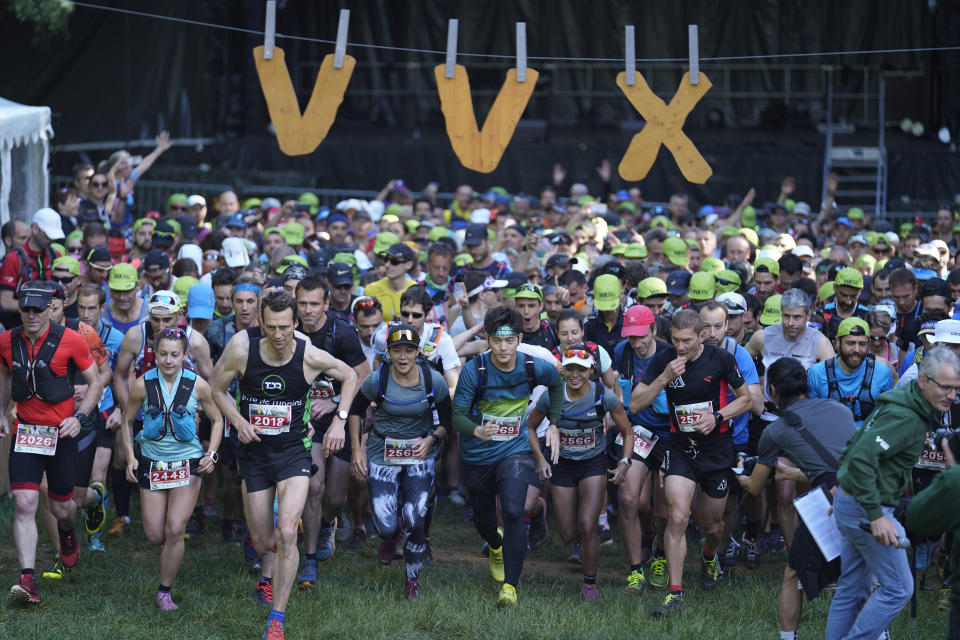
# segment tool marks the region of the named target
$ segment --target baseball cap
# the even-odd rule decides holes
[[[303,244],[305,236],[305,229],[299,222],[287,222],[280,230],[281,234],[288,245],[295,247]]]
[[[587,368],[594,366],[594,359],[588,350],[584,348],[578,348],[574,347],[565,351],[560,366],[575,365]]]
[[[56,240],[63,239],[65,235],[62,229],[61,217],[57,212],[50,208],[45,207],[36,211],[32,218],[32,224],[36,224],[45,235],[51,240]]]
[[[625,259],[639,259],[646,258],[648,255],[647,247],[643,244],[638,242],[636,243],[629,243],[624,254]]]
[[[811,214],[811,207],[807,202],[801,201],[795,204],[791,213],[798,215],[807,216]]]
[[[797,245],[792,251],[793,254],[799,257],[806,257],[813,258],[814,256],[813,249],[807,245],[803,244],[801,245]]]
[[[638,336],[642,337],[647,335],[650,331],[650,327],[655,321],[654,315],[650,309],[643,305],[638,304],[630,307],[625,311],[622,327],[621,337]]]
[[[835,221],[835,225],[840,226],[845,226],[849,228],[853,228],[849,218],[845,216],[841,216]]]
[[[572,258],[566,254],[557,253],[550,256],[547,260],[544,266],[548,269],[554,267],[578,262],[576,258]]]
[[[241,238],[231,237],[223,240],[221,252],[225,262],[228,267],[243,267],[249,265],[250,259],[246,246]]]
[[[112,263],[112,256],[110,253],[108,248],[104,246],[96,246],[89,248],[84,259],[87,263],[96,262],[101,262]]]
[[[837,330],[837,338],[850,335],[859,336],[868,336],[870,331],[869,326],[865,320],[857,317],[849,317],[842,320]],[[954,320],[959,326],[960,322]]]
[[[743,227],[738,230],[738,233],[746,238],[750,244],[755,247],[759,246],[759,237],[757,232],[753,228]]]
[[[741,315],[745,313],[747,307],[745,299],[739,293],[733,292],[725,292],[716,297],[716,301],[724,305],[727,311],[728,316],[735,315]]]
[[[169,268],[171,263],[168,254],[158,249],[152,249],[143,257],[143,266],[145,270],[155,267],[162,269]]]
[[[638,282],[636,298],[640,300],[652,297],[666,296],[668,294],[666,285],[662,279],[658,277],[648,277]]]
[[[835,294],[835,282],[829,281],[822,284],[818,290],[818,298],[820,302],[824,302]]]
[[[328,267],[327,277],[328,283],[332,286],[336,286],[348,284],[354,285],[354,277],[352,267],[347,264],[339,262],[331,262]]]
[[[400,238],[395,234],[388,231],[377,234],[373,249],[374,255],[379,255],[386,252],[393,245],[400,243]]]
[[[838,271],[834,281],[836,286],[846,286],[861,289],[863,288],[863,276],[857,269],[850,267],[846,267]]]
[[[23,284],[20,289],[18,295],[18,305],[20,309],[29,308],[46,309],[50,304],[53,298],[53,291],[49,283],[42,281],[31,281]]]
[[[419,348],[420,344],[420,336],[414,327],[408,324],[400,323],[390,323],[387,328],[387,338],[386,343],[388,348],[392,346],[403,345],[408,345]]]
[[[848,242],[848,246],[857,243],[865,245],[865,246],[869,246],[870,244],[868,240],[864,234],[859,233],[854,235],[850,238]]]
[[[689,296],[691,300],[703,301],[713,299],[716,291],[716,284],[714,275],[708,272],[699,271],[691,275],[689,287]]]
[[[167,290],[160,290],[153,293],[150,297],[148,303],[148,312],[163,315],[172,314],[178,311],[181,307],[181,302],[179,297],[174,292]]]
[[[465,246],[471,246],[479,244],[488,237],[487,232],[487,228],[486,224],[472,223],[467,226],[464,237],[463,244]]]
[[[769,326],[781,323],[781,304],[782,295],[777,294],[769,297],[765,302],[763,310],[760,319],[760,323],[765,326]]]
[[[202,196],[197,194],[188,196],[187,201],[188,207],[199,205],[206,206],[207,204],[205,198]]]
[[[152,227],[155,227],[157,221],[155,219],[151,218],[144,217],[136,220],[133,225],[134,234],[138,231],[140,227],[146,224]]]
[[[491,276],[488,275],[480,284],[467,291],[468,298],[485,291],[500,288],[504,288],[508,285],[508,281],[495,279]],[[468,272],[467,276],[472,279],[473,276]],[[522,297],[537,297],[528,295]]]
[[[689,258],[687,251],[688,247],[684,240],[678,237],[667,237],[662,244],[662,249],[663,253],[669,260],[673,264],[677,266],[685,266],[689,264]]]
[[[188,295],[191,287],[199,283],[199,280],[191,276],[181,276],[175,281],[173,287],[173,292],[182,300],[188,299]]]
[[[934,335],[927,340],[932,343],[937,343],[960,344],[960,320],[949,319],[936,322]]]
[[[690,272],[683,270],[676,270],[669,273],[665,284],[666,290],[670,295],[683,295],[687,293],[690,285],[691,277]]]
[[[55,259],[52,264],[53,268],[62,267],[67,269],[69,273],[73,274],[75,276],[82,276],[82,270],[80,262],[75,258],[71,256],[62,256]]]
[[[700,270],[716,274],[725,269],[725,264],[718,258],[712,256],[708,256],[703,258],[700,265]]]
[[[108,288],[117,291],[129,291],[135,288],[139,279],[137,271],[135,267],[128,263],[121,263],[114,266],[110,272],[108,282]]]
[[[864,215],[864,211],[860,208],[852,208],[848,210],[846,217],[850,220],[863,220],[865,216]]]
[[[190,287],[187,299],[187,316],[191,319],[196,318],[209,320],[213,318],[215,306],[215,297],[212,287],[202,282],[198,282]]]
[[[406,244],[399,242],[390,246],[385,250],[381,252],[381,255],[387,256],[393,258],[398,258],[405,261],[417,261],[417,254]]]
[[[543,294],[542,288],[537,284],[525,282],[514,288],[510,297],[515,298],[522,298],[542,300]],[[506,283],[502,286],[506,288],[510,284],[508,280],[496,280],[491,284],[494,286],[487,286],[486,280],[483,287],[485,289],[499,287],[500,282]]]
[[[620,295],[622,287],[619,279],[615,276],[611,274],[603,274],[596,278],[593,285],[593,291],[594,307],[598,310],[604,311],[618,309],[620,302]]]
[[[716,286],[716,290],[718,294],[724,294],[730,292],[735,292],[739,290],[742,285],[742,279],[738,272],[728,269],[724,269],[714,275]]]
[[[181,235],[184,239],[191,240],[196,239],[198,232],[198,228],[196,223],[192,217],[188,215],[177,216],[176,220],[179,224],[181,228]]]
[[[177,232],[169,221],[160,221],[155,226],[152,233],[152,246],[157,247],[167,248],[175,244]]]
[[[757,259],[754,265],[755,269],[755,272],[763,272],[765,271],[775,276],[779,276],[780,273],[779,264],[776,260],[768,257],[763,257]]]

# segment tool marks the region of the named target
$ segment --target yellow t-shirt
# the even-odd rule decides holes
[[[380,302],[383,309],[383,320],[389,322],[399,317],[400,309],[400,299],[404,291],[411,286],[416,284],[414,280],[407,278],[405,285],[401,291],[396,292],[391,289],[387,277],[370,284],[364,288],[363,294],[375,298]]]

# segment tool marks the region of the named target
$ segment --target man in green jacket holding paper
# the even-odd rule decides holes
[[[936,430],[943,412],[948,411],[960,388],[960,358],[946,347],[932,349],[921,362],[917,380],[879,396],[876,407],[864,424],[850,439],[841,457],[838,477],[840,488],[834,500],[834,517],[842,537],[841,574],[828,617],[825,636],[827,640],[860,638],[874,640],[892,621],[908,601],[913,590],[913,581],[906,552],[898,547],[898,540],[906,538],[903,526],[893,518],[893,511],[909,482],[911,470],[920,456],[928,431]],[[871,594],[874,575],[880,586]]]

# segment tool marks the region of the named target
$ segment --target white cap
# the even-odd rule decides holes
[[[745,299],[741,294],[734,292],[727,292],[717,296],[716,301],[722,304],[726,307],[728,315],[741,315],[745,313],[747,306]]]
[[[250,260],[246,245],[242,238],[232,237],[224,240],[222,244],[222,252],[225,262],[228,267],[244,267],[250,264]]]
[[[375,223],[381,219],[385,210],[385,206],[383,202],[378,200],[373,200],[368,203],[367,211],[370,216],[371,221]]]
[[[930,256],[938,260],[940,259],[940,255],[939,251],[936,246],[931,243],[923,243],[918,246],[914,251],[914,255],[925,255]]]
[[[813,258],[814,254],[813,249],[809,246],[805,244],[801,244],[796,246],[792,251],[793,254],[800,257],[808,257]]]
[[[50,208],[40,208],[33,216],[31,224],[36,224],[50,240],[57,240],[64,239],[65,235],[62,229],[61,218],[57,212]]]
[[[938,343],[960,344],[960,320],[947,319],[936,322],[934,335],[927,339],[932,343]]]
[[[790,251],[796,247],[796,242],[794,238],[789,234],[784,233],[778,235],[776,242],[780,244],[785,250]]]
[[[792,214],[797,215],[809,215],[811,212],[811,207],[807,202],[801,201],[796,203],[793,209]]]
[[[203,196],[199,195],[190,195],[187,200],[188,208],[196,205],[207,206],[206,200]]]
[[[929,244],[930,244],[937,248],[940,254],[949,253],[949,248],[947,244],[941,239],[937,238],[930,241]]]
[[[477,208],[470,212],[470,223],[489,224],[491,219],[491,213],[489,209],[485,208]]]
[[[197,265],[199,270],[202,272],[202,264],[203,252],[200,246],[196,244],[183,244],[178,251],[178,259],[185,258],[192,259]]]
[[[579,357],[575,357],[564,355],[564,356],[561,362],[561,366],[566,366],[571,364],[580,366],[587,368],[594,366],[594,358],[587,352],[588,358]],[[581,350],[586,351],[586,348]]]
[[[899,244],[900,239],[896,232],[890,231],[885,234],[889,240],[891,244]]]

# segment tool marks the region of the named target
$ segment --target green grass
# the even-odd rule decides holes
[[[496,610],[496,588],[479,553],[479,539],[472,526],[459,523],[460,508],[442,504],[434,524],[433,539],[436,564],[422,571],[423,598],[412,604],[402,599],[403,569],[399,561],[384,569],[377,564],[375,539],[357,553],[340,549],[321,569],[316,590],[293,593],[288,611],[287,635],[291,638],[441,638],[445,639],[604,638],[734,638],[738,640],[777,638],[776,607],[784,556],[764,555],[760,569],[730,571],[718,589],[709,594],[696,587],[695,550],[691,548],[685,614],[680,619],[654,620],[649,613],[660,595],[628,596],[623,589],[627,566],[620,543],[603,548],[599,578],[600,602],[586,604],[578,599],[581,577],[576,567],[565,562],[570,549],[552,533],[546,548],[530,553],[519,590],[520,604],[515,610]],[[95,556],[82,551],[80,563],[62,582],[41,581],[41,607],[24,609],[0,605],[0,638],[74,638],[153,639],[260,638],[268,611],[255,606],[251,598],[254,578],[244,570],[240,549],[221,545],[215,517],[203,541],[188,541],[185,561],[172,593],[181,610],[163,615],[153,605],[159,570],[159,556],[145,541],[135,513],[133,535],[123,539],[106,538],[108,554]],[[891,628],[894,638],[936,638],[945,636],[948,614],[936,610],[935,592],[921,592],[917,620],[902,612]],[[0,502],[0,539],[8,541],[0,551],[0,574],[12,585],[19,574],[11,539],[12,501],[3,498]],[[805,601],[801,637],[822,637],[829,603],[829,592],[811,604]],[[41,533],[37,571],[50,567],[53,555]]]

